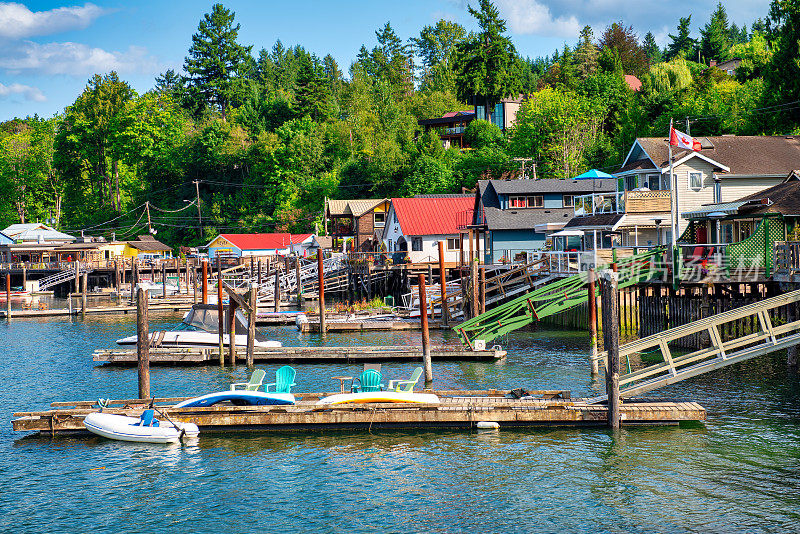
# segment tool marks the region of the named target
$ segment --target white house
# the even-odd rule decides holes
[[[438,241],[445,241],[445,262],[458,262],[461,236],[459,229],[459,220],[468,220],[465,214],[473,209],[474,196],[458,196],[445,196],[410,198],[392,198],[382,235],[382,240],[388,253],[395,253],[395,261],[402,261],[406,255],[412,263],[435,262],[439,260]]]

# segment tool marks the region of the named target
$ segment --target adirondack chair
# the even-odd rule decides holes
[[[392,391],[411,393],[414,387],[419,380],[423,372],[423,367],[417,367],[413,372],[410,380],[390,380],[388,384],[388,390]]]
[[[276,371],[276,382],[267,384],[265,386],[265,392],[269,391],[270,386],[275,386],[275,393],[291,393],[291,387],[296,385],[294,379],[296,375],[296,371],[290,366],[283,366]]]
[[[248,382],[236,383],[231,384],[230,390],[234,390],[241,389],[245,391],[256,391],[262,385],[266,372],[260,369],[253,370],[253,372]],[[243,386],[241,388],[238,386]]]
[[[370,392],[381,391],[383,384],[381,383],[382,377],[381,373],[372,369],[367,370],[362,372],[359,377],[356,378],[351,388],[351,392]]]

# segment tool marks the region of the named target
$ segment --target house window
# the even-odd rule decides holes
[[[563,207],[574,207],[574,199],[573,195],[563,195]]]
[[[645,184],[647,188],[654,191],[657,190],[662,190],[661,175],[659,174],[650,174],[646,176]]]
[[[539,195],[535,196],[529,196],[528,199],[528,207],[543,207],[543,196]]]
[[[636,189],[638,186],[638,175],[634,175],[630,176],[624,176],[624,190],[629,191]]]
[[[374,226],[377,227],[384,227],[385,225],[385,216],[386,216],[385,212],[374,212]]]
[[[460,239],[456,237],[457,238],[447,238],[447,250],[450,251],[460,250],[459,243]]]
[[[413,251],[417,252],[422,251],[422,239],[419,237],[416,237],[412,238],[412,251]]]
[[[689,185],[690,189],[694,189],[697,190],[702,188],[702,173],[696,172],[690,172],[689,175]]]
[[[727,223],[722,225],[722,243],[733,243],[733,223]]]
[[[513,196],[509,198],[509,208],[523,208],[527,207],[527,198],[523,196]]]
[[[739,236],[738,240],[742,241],[748,238],[752,235],[753,231],[753,221],[739,221]]]
[[[714,183],[714,203],[718,203],[722,202],[721,195],[721,181],[717,179]]]
[[[394,243],[392,240],[388,240],[388,252],[393,252],[393,247]]]

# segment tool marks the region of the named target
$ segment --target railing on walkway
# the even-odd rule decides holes
[[[662,358],[662,362],[621,373],[619,381],[620,395],[628,397],[637,395],[751,358],[784,349],[800,343],[800,319],[774,326],[768,312],[784,306],[796,306],[800,299],[799,290],[702,319],[620,346],[619,350],[620,362],[630,362],[636,356],[658,352]],[[709,346],[686,354],[674,355],[668,345],[685,337],[699,334],[707,335]],[[720,330],[725,325],[748,317],[753,328],[742,331],[738,337],[723,341]],[[596,357],[607,369],[608,363],[608,352],[601,352]],[[608,399],[606,395],[591,398],[589,402],[601,402]]]

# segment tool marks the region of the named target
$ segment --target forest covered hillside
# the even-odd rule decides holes
[[[272,48],[257,50],[239,39],[240,22],[232,11],[217,3],[200,21],[180,72],[166,71],[156,78],[152,89],[140,95],[114,72],[95,74],[72,104],[57,116],[17,118],[0,123],[0,225],[44,220],[65,231],[128,238],[155,228],[160,239],[173,245],[204,243],[219,232],[313,231],[322,217],[323,198],[358,198],[456,192],[473,187],[479,178],[506,175],[520,168],[513,158],[533,158],[539,178],[569,178],[592,167],[612,171],[621,163],[635,137],[667,135],[670,118],[694,135],[795,134],[800,127],[800,0],[773,0],[763,18],[738,25],[730,21],[721,3],[706,22],[681,17],[663,50],[650,32],[642,35],[623,21],[613,23],[596,36],[587,25],[573,41],[546,57],[528,58],[519,55],[495,6],[483,0],[469,8],[480,29],[471,33],[459,24],[442,19],[410,36],[397,35],[390,22],[375,31],[375,41],[363,44],[352,66],[339,66],[330,53],[276,42]],[[525,98],[514,127],[504,132],[487,121],[473,121],[466,132],[471,150],[444,149],[435,133],[424,133],[416,121],[471,107],[466,103],[476,95],[491,107],[503,97],[522,94]],[[733,76],[709,64],[735,58],[742,59]],[[643,85],[635,93],[625,81],[625,74],[638,77]]]

